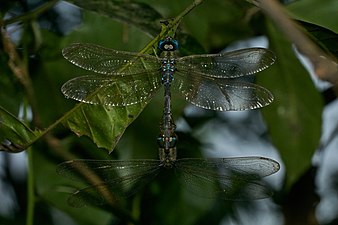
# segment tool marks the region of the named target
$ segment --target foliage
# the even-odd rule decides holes
[[[62,58],[61,52],[63,48],[74,42],[90,42],[115,49],[153,53],[157,42],[168,30],[161,31],[160,22],[163,18],[182,18],[177,15],[190,4],[192,0],[176,1],[122,1],[102,0],[76,1],[69,2],[82,8],[69,14],[63,12],[53,7],[57,1],[46,2],[37,7],[14,1],[0,7],[1,25],[11,29],[2,29],[2,42],[0,54],[0,140],[2,144],[0,150],[14,152],[27,150],[29,146],[33,168],[30,172],[34,177],[34,185],[39,198],[34,202],[39,213],[44,205],[61,210],[72,218],[79,224],[110,224],[128,221],[143,224],[175,224],[201,224],[212,216],[212,224],[220,224],[225,213],[221,210],[226,208],[230,215],[236,204],[207,199],[196,199],[180,188],[177,181],[172,177],[159,179],[123,204],[108,209],[90,207],[77,210],[66,205],[66,197],[74,190],[68,187],[84,187],[74,182],[62,179],[55,174],[55,166],[62,161],[77,158],[114,159],[147,158],[156,158],[156,144],[155,140],[162,111],[162,99],[160,94],[149,103],[138,104],[133,106],[112,108],[84,104],[65,99],[59,89],[67,80],[85,73]],[[197,7],[183,18],[177,32],[177,37],[180,42],[182,55],[208,52],[218,52],[236,41],[266,34],[270,44],[269,48],[277,55],[277,62],[268,70],[259,75],[257,81],[272,92],[276,101],[262,112],[267,125],[272,142],[278,150],[286,169],[285,186],[280,196],[286,195],[291,188],[311,166],[311,159],[319,143],[321,132],[321,116],[323,105],[321,94],[314,86],[307,72],[300,63],[290,42],[280,30],[257,8],[248,2],[235,0],[224,1],[210,0]],[[331,21],[338,21],[338,14],[331,11],[337,8],[337,1],[327,0],[324,5],[320,0],[296,1],[285,7],[293,18],[298,20],[304,30],[323,51],[333,57],[337,57],[337,38],[338,24]],[[181,152],[190,157],[196,157],[200,155],[201,144],[191,134],[181,133],[179,137]],[[176,118],[182,115],[185,104],[184,100],[174,97],[173,113]],[[203,124],[210,117],[202,117],[193,122]],[[25,111],[24,116],[17,118],[19,111]],[[44,224],[51,224],[51,219],[46,218]],[[12,14],[18,14],[8,19],[3,19]],[[29,120],[29,113],[33,113],[32,121]],[[190,124],[193,129],[198,129],[198,125],[194,126]],[[315,9],[317,13],[307,13]],[[186,118],[189,122],[195,118]],[[111,155],[106,154],[105,148]],[[78,136],[73,135],[70,130]]]

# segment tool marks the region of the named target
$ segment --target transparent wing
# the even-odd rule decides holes
[[[183,95],[186,100],[199,107],[207,109],[222,111],[234,111],[260,108],[270,104],[273,100],[273,95],[265,88],[252,83],[243,82],[239,82],[229,79],[228,80],[196,76],[187,76],[177,71],[175,74],[175,78],[172,84],[173,88]]]
[[[86,43],[75,43],[63,49],[62,53],[65,58],[72,63],[77,66],[84,69],[98,73],[102,74],[111,75],[119,75],[121,76],[133,74],[144,73],[148,71],[153,71],[160,68],[161,64],[159,60],[155,57],[150,55],[143,54],[130,52],[119,51],[107,48],[97,45]]]
[[[68,199],[68,203],[72,206],[77,207],[82,207],[88,204],[100,205],[108,203],[113,203],[119,199],[128,197],[137,192],[141,188],[152,180],[159,172],[161,168],[159,160],[132,160],[128,161],[112,160],[75,160],[62,163],[57,167],[57,173],[64,177],[85,182],[91,184],[88,180],[90,180],[95,184],[74,192]],[[80,171],[86,174],[86,176],[80,175]]]
[[[264,183],[260,178],[273,174],[279,170],[279,165],[277,162],[267,158],[257,157],[241,157],[237,158],[186,159],[179,159],[176,163],[176,170],[179,174],[184,187],[189,191],[198,195],[211,198],[218,197],[228,200],[248,200],[265,198],[271,196],[272,192]]]
[[[115,78],[111,76],[105,76],[95,75],[78,77],[70,80],[63,85],[61,89],[62,93],[67,97],[81,102],[111,106],[125,106],[135,104],[141,102],[145,102],[151,98],[161,86],[161,75],[156,71],[151,74],[142,74],[131,76],[121,77]]]
[[[122,177],[127,176],[131,174],[141,174],[152,169],[160,164],[160,160],[144,159],[123,161],[125,160],[100,160],[82,159],[73,160],[64,162],[58,165],[56,170],[58,175],[74,180],[85,182],[89,182],[87,178],[83,177],[82,173],[90,171],[94,172],[96,176],[100,177],[104,181],[108,181],[116,179],[118,177]]]
[[[179,72],[186,73],[189,77],[196,74],[205,76],[209,77],[220,78],[234,78],[243,76],[247,75],[251,75],[261,71],[267,68],[275,62],[276,57],[272,51],[262,48],[249,48],[245,49],[229,52],[217,54],[195,55],[187,56],[176,59],[176,67]]]

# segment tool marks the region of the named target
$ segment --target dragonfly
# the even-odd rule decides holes
[[[176,126],[172,118],[170,93],[170,88],[165,88],[163,116],[160,125],[160,133],[157,139],[159,155],[159,159],[108,160],[80,159],[73,160],[61,163],[57,167],[57,173],[62,176],[81,181],[87,182],[88,186],[78,190],[71,194],[68,200],[69,205],[76,207],[82,207],[88,204],[100,205],[105,204],[113,204],[122,199],[130,197],[155,178],[162,172],[169,171],[174,171],[183,187],[188,191],[200,196],[210,198],[220,198],[226,200],[246,200],[266,198],[272,195],[270,190],[260,179],[275,173],[279,170],[280,166],[278,162],[272,159],[258,156],[223,158],[177,158],[177,136],[175,132]],[[95,176],[99,178],[97,183],[89,182],[87,178],[80,175],[89,171],[91,177]]]
[[[159,56],[115,50],[88,43],[75,43],[63,49],[63,57],[73,64],[83,69],[94,72],[95,74],[73,78],[64,84],[61,89],[62,93],[67,97],[81,102],[109,106],[127,106],[143,102],[147,103],[163,85],[165,90],[172,88],[189,102],[201,108],[220,111],[233,111],[254,109],[263,107],[273,102],[273,95],[265,88],[250,82],[240,81],[236,78],[249,76],[264,70],[274,63],[276,58],[273,52],[264,48],[248,48],[225,53],[193,55],[178,57],[176,53],[179,47],[178,41],[171,37],[158,41],[158,49],[162,52]]]

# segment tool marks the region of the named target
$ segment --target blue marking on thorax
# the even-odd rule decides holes
[[[162,72],[162,83],[171,83],[173,81],[174,77],[175,67],[175,63],[174,59],[168,59],[166,58],[162,60],[162,68],[161,66]]]
[[[177,50],[179,46],[177,41],[170,37],[166,37],[164,40],[160,40],[158,44],[158,48],[162,51],[164,56],[162,62],[161,71],[162,69],[162,83],[165,84],[171,83],[174,78],[175,66],[175,59],[171,57],[173,57],[173,51]]]

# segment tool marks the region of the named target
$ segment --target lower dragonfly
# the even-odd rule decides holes
[[[121,198],[126,198],[134,194],[158,175],[162,171],[175,171],[184,187],[189,191],[201,196],[212,198],[217,197],[226,200],[242,200],[259,199],[269,197],[272,193],[264,184],[261,179],[278,171],[280,167],[278,162],[268,158],[254,156],[250,157],[218,158],[185,158],[177,159],[176,155],[177,136],[175,133],[176,126],[172,118],[170,97],[171,95],[170,88],[165,88],[164,108],[162,120],[160,126],[160,134],[157,140],[159,148],[159,160],[150,159],[120,160],[93,160],[81,159],[69,161],[59,164],[57,168],[57,173],[62,176],[85,181],[87,180],[80,176],[78,171],[91,171],[96,176],[100,178],[100,182],[76,191],[68,198],[68,202],[71,206],[80,207],[90,204],[99,205],[113,203]]]
[[[169,36],[158,42],[158,47],[161,52],[159,57],[145,54],[119,51],[88,43],[75,43],[63,49],[63,55],[68,61],[81,68],[94,72],[94,75],[78,77],[71,79],[62,86],[61,90],[65,96],[81,102],[111,106],[126,106],[143,102],[148,102],[161,87],[168,88],[172,86],[175,91],[179,93],[189,102],[202,108],[220,111],[234,111],[261,108],[273,102],[273,95],[265,88],[252,83],[236,81],[236,78],[252,75],[265,69],[274,63],[276,57],[272,52],[264,48],[250,48],[229,52],[217,54],[191,55],[178,58],[175,53],[179,46],[178,41]]]

